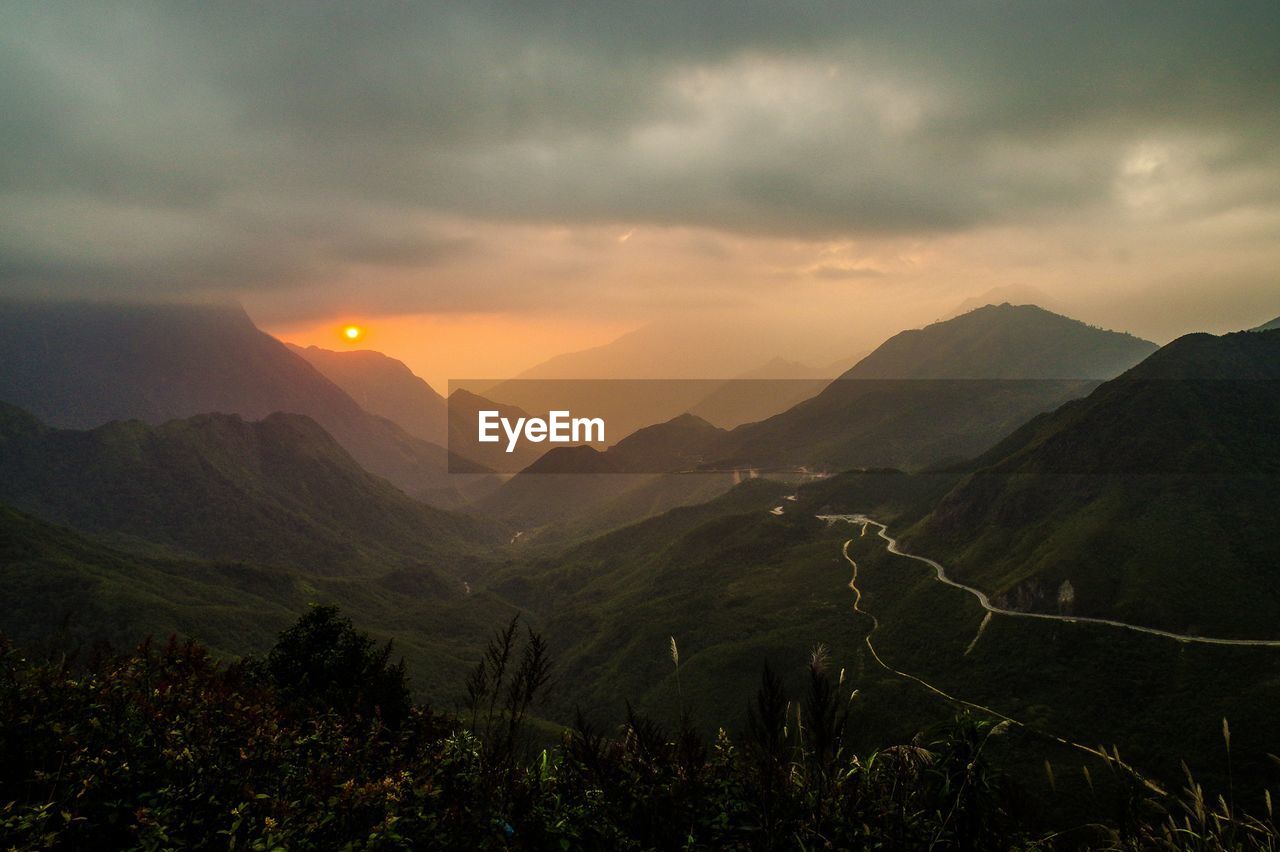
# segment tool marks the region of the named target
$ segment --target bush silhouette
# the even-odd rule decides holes
[[[412,705],[412,698],[403,660],[393,664],[391,640],[380,646],[367,634],[355,629],[350,620],[342,616],[336,606],[315,606],[282,634],[264,662],[266,673],[286,701],[310,711],[331,710],[341,715],[381,719],[389,728],[398,728],[407,717]]]

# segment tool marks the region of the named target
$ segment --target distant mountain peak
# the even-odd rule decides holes
[[[313,345],[304,347],[286,342],[287,346],[293,351],[304,356],[332,358],[373,366],[404,376],[412,376],[425,384],[429,384],[415,374],[404,362],[378,351],[369,349],[333,350]]]
[[[698,415],[690,413],[683,413],[665,422],[639,430],[624,440],[629,440],[637,435],[650,429],[660,429],[664,427],[670,428],[674,427],[686,429],[690,428],[711,431],[723,431]]]
[[[209,412],[235,413],[257,421],[276,411],[308,414],[366,468],[414,494],[449,490],[446,451],[435,443],[413,436],[385,416],[376,416],[295,350],[257,328],[238,304],[0,302],[0,399],[19,405],[53,427],[85,429],[116,420],[136,419],[153,424]]]
[[[943,320],[953,318],[984,306],[1009,304],[1016,305],[1035,305],[1044,306],[1053,311],[1057,310],[1056,302],[1041,290],[1029,285],[1014,284],[993,288],[963,300],[949,313],[942,317]]]
[[[1280,316],[1253,328],[1250,331],[1258,332],[1276,330],[1280,329]]]
[[[287,343],[291,350],[354,399],[367,411],[390,420],[415,437],[441,445],[447,438],[445,401],[427,382],[412,372],[406,364],[381,352],[365,349],[336,351],[314,346],[302,347]]]
[[[846,379],[912,379],[935,378],[995,379],[1107,379],[1119,374],[1156,350],[1156,345],[1126,333],[1103,330],[1034,305],[1015,305],[1007,302],[996,305],[984,305],[955,317],[894,335],[842,376]]]
[[[607,453],[599,451],[588,444],[566,447],[557,447],[546,452],[524,470],[522,474],[581,473],[608,473],[615,472],[616,468]]]

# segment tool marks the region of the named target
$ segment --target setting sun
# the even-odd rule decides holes
[[[348,340],[353,342],[358,340],[364,335],[364,331],[361,327],[353,325],[349,325],[343,328],[343,336]]]

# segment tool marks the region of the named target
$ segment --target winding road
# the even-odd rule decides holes
[[[1084,625],[1096,625],[1150,635],[1179,642],[1225,646],[1280,647],[1280,639],[1232,639],[1180,633],[1105,618],[1061,615],[1013,610],[994,605],[982,590],[951,579],[940,562],[904,551],[889,533],[886,524],[860,514],[823,514],[816,517],[830,524],[842,522],[862,526],[861,535],[865,537],[868,527],[875,526],[889,553],[925,564],[931,568],[937,581],[965,592],[974,597],[986,612],[975,636],[964,653],[969,654],[983,635],[993,615]],[[894,668],[882,658],[873,643],[873,637],[880,626],[878,618],[861,607],[862,593],[858,585],[858,564],[848,553],[853,541],[851,537],[844,542],[841,553],[853,571],[848,587],[854,592],[853,611],[870,619],[873,627],[864,635],[864,642],[873,661],[887,672],[910,681],[949,702],[978,711],[1034,734],[1099,758],[1127,772],[1150,790],[1162,796],[1167,794],[1160,786],[1120,758],[1118,750],[1108,753],[1104,746],[1096,748],[1035,727],[992,708],[957,697],[915,675]],[[770,514],[784,514],[785,506],[779,505],[770,510]],[[794,502],[793,495],[783,499]]]
[[[917,684],[946,701],[972,709],[996,718],[1007,724],[1099,758],[1126,771],[1151,791],[1162,796],[1167,794],[1163,788],[1137,770],[1120,759],[1118,750],[1112,755],[1103,748],[1096,748],[1034,727],[989,707],[959,698],[939,688],[919,677],[892,667],[881,658],[871,639],[880,626],[878,619],[871,613],[861,608],[862,593],[857,585],[858,565],[847,552],[854,539],[848,539],[843,543],[842,554],[853,570],[849,586],[854,594],[853,611],[870,619],[873,627],[864,635],[864,643],[874,661],[887,672]],[[849,516],[819,516],[833,520],[848,520],[852,523],[863,523],[863,535],[868,523],[876,523],[868,519],[855,521]],[[881,528],[881,535],[890,542],[883,525],[875,524]],[[892,551],[910,558],[921,558]]]
[[[886,525],[862,514],[845,515],[818,515],[819,519],[830,523],[843,522],[864,526],[870,525],[878,528],[880,538],[887,542],[887,550],[892,554],[924,563],[933,569],[937,580],[947,585],[964,591],[973,596],[988,613],[1012,617],[1053,621],[1075,624],[1094,624],[1156,636],[1180,642],[1229,646],[1280,647],[1280,639],[1231,639],[1179,633],[1105,618],[1061,615],[1013,610],[995,606],[984,591],[950,578],[941,564],[931,559],[906,552],[899,547],[897,540],[888,534]],[[846,542],[845,558],[848,558]]]

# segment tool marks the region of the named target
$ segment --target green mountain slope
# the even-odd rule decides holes
[[[278,569],[129,553],[0,505],[0,577],[7,601],[17,603],[0,608],[0,633],[16,641],[47,647],[74,647],[104,640],[125,648],[147,636],[162,638],[174,633],[201,638],[219,652],[235,655],[269,648],[274,635],[306,607],[306,594],[297,578]]]
[[[938,582],[926,565],[888,554],[877,535],[844,523],[824,524],[813,516],[826,510],[872,511],[898,525],[962,474],[925,476],[873,472],[839,477],[802,488],[793,502],[779,483],[754,479],[711,503],[677,509],[526,565],[513,566],[492,578],[494,592],[528,609],[551,641],[563,684],[547,715],[570,721],[578,710],[601,724],[616,721],[630,705],[674,725],[684,713],[731,728],[746,721],[741,694],[754,684],[765,661],[789,680],[798,677],[802,661],[819,644],[829,650],[831,672],[841,672],[859,742],[877,745],[955,713],[956,706],[912,679],[885,669],[863,642],[873,624],[867,615],[852,612],[851,566],[841,551],[846,540],[856,561],[863,608],[879,620],[872,638],[882,661],[963,699],[981,703],[1024,723],[991,747],[1009,750],[1022,782],[1047,786],[1042,750],[1063,735],[1089,746],[1116,744],[1129,761],[1164,785],[1181,780],[1180,759],[1217,785],[1227,783],[1222,764],[1221,719],[1230,718],[1237,779],[1271,777],[1267,754],[1278,746],[1270,711],[1277,697],[1277,649],[1194,645],[1105,626],[995,617],[988,625],[974,596]],[[1078,750],[1065,748],[1051,758],[1058,773],[1063,767],[1101,769]],[[678,673],[670,652],[673,637],[679,649]],[[1033,759],[1021,751],[1028,742],[1039,751]]]
[[[139,421],[111,423],[88,431],[51,429],[13,406],[0,405],[0,499],[45,518],[95,533],[130,537],[200,557],[288,565],[314,572],[336,572],[447,563],[485,537],[482,524],[416,502],[383,480],[364,471],[317,423],[301,415],[274,414],[259,422],[246,422],[234,415],[210,414],[150,426]]]
[[[795,613],[783,603],[797,590],[777,583],[781,576],[768,565],[788,544],[802,543],[808,529],[822,525],[785,523],[767,513],[789,491],[785,485],[761,479],[749,481],[710,502],[675,509],[570,548],[566,552],[510,568],[492,578],[494,592],[535,614],[552,645],[563,687],[549,713],[560,720],[572,719],[576,706],[601,722],[618,719],[628,699],[644,712],[670,719],[678,717],[668,638],[674,634],[691,659],[709,646],[734,647],[744,658],[720,673],[739,690],[722,692],[737,699],[759,677],[760,647],[772,625],[780,625]],[[701,718],[732,722],[741,708],[718,706],[706,699],[696,702]],[[750,603],[733,604],[723,585],[737,576],[750,591]],[[800,628],[806,636],[790,649],[798,659],[820,636],[819,629]],[[785,645],[774,642],[780,664]]]
[[[314,603],[337,604],[382,639],[394,638],[397,657],[402,655],[420,693],[446,705],[461,699],[465,677],[481,653],[488,632],[511,618],[512,608],[493,594],[471,589],[485,569],[483,563],[460,562],[451,575],[422,566],[388,568],[356,577],[327,575],[240,561],[192,559],[109,543],[0,505],[0,579],[6,605],[0,608],[0,634],[37,651],[63,652],[89,648],[104,640],[124,649],[148,636],[161,640],[173,634],[197,638],[227,659],[266,650],[279,632]]]
[[[1198,334],[1181,338],[1087,397],[1032,421],[977,460],[972,473],[908,534],[911,545],[949,560],[956,573],[1019,608],[1056,611],[1066,589],[1072,613],[1107,616],[1168,629],[1224,636],[1273,637],[1280,619],[1280,596],[1276,583],[1280,554],[1280,525],[1273,510],[1280,497],[1280,331],[1213,336]]]

